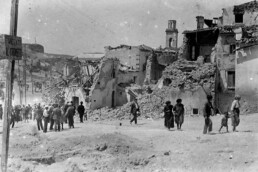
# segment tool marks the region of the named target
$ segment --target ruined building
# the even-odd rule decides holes
[[[196,61],[200,57],[204,58],[204,62],[210,62],[216,64],[215,90],[215,105],[222,111],[228,111],[230,107],[231,102],[235,95],[235,93],[239,93],[241,96],[246,94],[239,87],[240,78],[247,75],[243,73],[240,74],[238,64],[236,60],[236,54],[235,50],[238,45],[239,39],[245,40],[244,36],[250,38],[250,36],[245,36],[241,33],[246,33],[250,34],[250,32],[244,32],[248,27],[257,25],[257,1],[251,1],[251,2],[233,6],[234,7],[224,8],[223,11],[222,16],[211,19],[206,19],[202,16],[196,16],[197,24],[197,29],[195,30],[183,32],[184,36],[183,44],[179,52],[179,57],[191,61]],[[243,99],[243,103],[248,104],[246,99]],[[244,90],[249,87],[247,85]],[[253,31],[251,35],[255,33]]]

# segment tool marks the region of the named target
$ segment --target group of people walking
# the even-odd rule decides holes
[[[182,99],[177,99],[176,104],[175,106],[172,105],[170,101],[167,101],[165,106],[164,109],[164,126],[170,130],[170,128],[174,128],[174,122],[176,123],[178,131],[179,130],[180,130],[184,121],[184,106],[182,103]],[[236,127],[239,125],[240,121],[240,116],[239,118],[240,110],[240,104],[239,102],[241,98],[239,95],[236,95],[234,100],[232,103],[230,111],[223,114],[224,116],[221,121],[221,126],[219,130],[219,133],[223,127],[226,127],[227,133],[228,131],[228,119],[231,118],[233,131],[234,132],[236,131]],[[213,97],[211,95],[207,95],[207,101],[204,106],[203,112],[204,120],[204,125],[203,134],[211,133],[212,129],[212,122],[211,117],[213,113],[216,110],[213,108],[212,101]]]
[[[174,122],[176,123],[178,131],[179,130],[180,130],[184,121],[184,105],[182,103],[182,99],[177,99],[176,102],[175,106],[172,105],[170,101],[167,101],[165,106],[164,109],[164,126],[168,128],[169,131],[171,129],[169,128],[174,128]]]
[[[84,116],[85,117],[87,121],[87,114],[85,114],[85,109],[83,105],[83,102],[76,108],[73,103],[72,101],[71,101],[62,106],[58,104],[54,104],[46,105],[42,106],[39,102],[39,104],[34,104],[32,108],[30,105],[25,106],[23,105],[17,105],[13,107],[12,106],[12,110],[10,118],[10,124],[13,129],[15,122],[23,121],[27,123],[29,119],[32,120],[36,121],[37,129],[42,131],[46,133],[48,129],[48,124],[50,125],[48,130],[60,131],[64,129],[63,125],[64,123],[68,123],[68,127],[70,128],[74,128],[74,118],[77,109],[77,111],[80,117],[80,121],[82,124]],[[0,107],[0,114],[1,120],[3,113],[3,109],[1,105]]]
[[[226,127],[226,131],[228,132],[228,119],[231,118],[232,128],[233,132],[237,131],[236,130],[236,127],[239,125],[240,121],[240,103],[241,97],[238,95],[236,95],[231,105],[230,111],[226,112],[224,112],[224,116],[221,120],[221,126],[219,130],[220,133],[223,127]],[[212,111],[214,111],[214,109],[212,105],[212,98],[214,98],[210,95],[207,96],[207,101],[205,104],[204,109],[204,113],[203,111],[205,121],[204,122],[204,127],[203,134],[206,134],[212,131],[212,121],[211,119]]]

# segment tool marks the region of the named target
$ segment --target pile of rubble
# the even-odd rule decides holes
[[[243,33],[242,38],[240,41],[240,43],[246,43],[244,44],[250,43],[254,43],[258,42],[258,25],[253,25],[251,26],[247,26],[242,28]]]
[[[210,63],[203,63],[203,57],[199,57],[197,61],[188,61],[184,59],[180,59],[175,62],[167,67],[166,68],[163,72],[164,85],[175,88],[184,89],[188,89],[193,90],[198,87],[203,86],[212,90],[214,89],[215,83],[215,71],[216,69],[214,64]]]
[[[141,116],[140,114],[139,118],[152,118],[154,119],[162,117],[163,107],[164,109],[164,103],[165,99],[161,96],[159,94],[161,93],[154,90],[153,92],[149,85],[146,89],[145,87],[146,86],[142,87],[142,91],[138,95],[137,97],[139,106],[140,106]],[[100,109],[94,110],[89,112],[88,117],[93,120],[111,120],[118,119],[120,120],[127,119],[129,120],[131,116],[130,114],[131,106],[131,102],[129,102],[120,107],[112,108],[105,107]]]

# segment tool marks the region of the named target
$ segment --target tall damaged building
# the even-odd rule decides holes
[[[223,112],[228,111],[235,94],[239,94],[243,96],[242,102],[246,105],[241,110],[251,112],[257,111],[253,108],[249,108],[249,106],[254,106],[248,102],[254,102],[255,99],[249,100],[245,98],[248,91],[251,92],[257,87],[251,87],[252,84],[246,84],[251,81],[253,84],[253,79],[250,80],[250,78],[255,78],[248,75],[252,69],[247,67],[249,72],[243,72],[243,68],[240,67],[238,57],[239,59],[239,52],[235,49],[243,51],[245,47],[250,43],[250,41],[255,39],[256,32],[249,29],[250,28],[256,28],[257,22],[256,17],[258,13],[257,3],[255,0],[250,2],[223,9],[222,16],[211,19],[206,19],[202,16],[196,16],[197,24],[197,29],[189,31],[189,30],[183,32],[184,36],[183,40],[183,44],[179,52],[179,57],[187,60],[188,61],[196,61],[199,57],[203,58],[205,63],[212,63],[216,65],[215,86],[214,84],[215,94],[215,100],[214,104]],[[242,82],[243,78],[249,78],[249,82]]]

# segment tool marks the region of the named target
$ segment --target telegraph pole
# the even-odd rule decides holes
[[[8,62],[6,76],[6,87],[5,98],[4,117],[3,126],[2,145],[1,164],[1,168],[2,172],[7,172],[8,162],[9,141],[9,135],[10,129],[9,118],[10,114],[11,116],[12,102],[13,80],[15,64],[15,60],[11,58],[7,60]],[[10,31],[10,35],[13,36],[17,36],[18,13],[18,8],[19,0],[12,0],[11,9]]]

